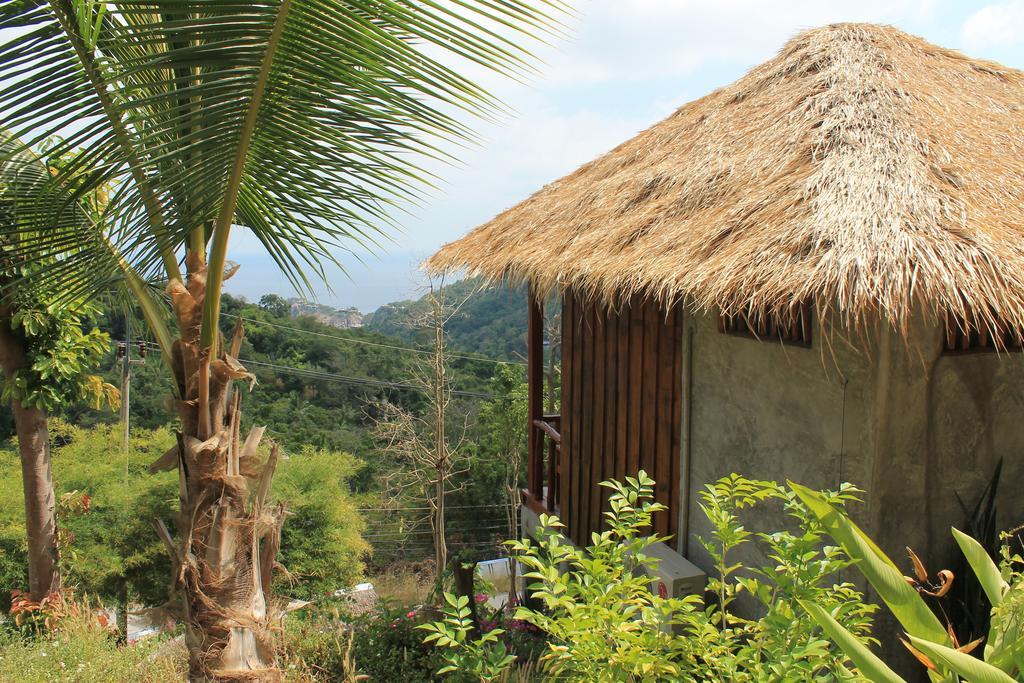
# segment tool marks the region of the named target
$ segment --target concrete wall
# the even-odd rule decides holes
[[[833,488],[845,480],[865,489],[864,504],[851,508],[856,519],[900,564],[909,545],[938,568],[953,554],[949,526],[964,524],[955,493],[971,504],[986,485],[1000,456],[1004,461],[999,501],[1000,522],[1004,527],[1024,522],[1024,497],[1015,494],[1024,484],[1024,353],[943,355],[940,326],[920,316],[908,326],[908,342],[895,330],[884,328],[850,340],[840,331],[815,326],[811,349],[721,334],[712,315],[687,314],[684,335],[692,354],[689,394],[691,426],[687,440],[687,419],[683,418],[684,444],[689,442],[690,462],[681,489],[687,496],[690,539],[683,548],[700,564],[708,558],[693,537],[710,531],[697,505],[699,490],[707,483],[734,471],[752,478],[784,481],[787,477],[814,488]],[[783,517],[770,514],[756,520],[758,528],[783,523]]]
[[[681,490],[688,492],[690,538],[682,550],[701,567],[710,570],[709,558],[694,536],[710,534],[710,527],[698,506],[700,489],[707,483],[734,472],[752,478],[784,482],[788,478],[813,488],[835,488],[845,480],[865,487],[870,476],[873,439],[871,403],[873,382],[871,359],[835,334],[824,334],[816,323],[810,348],[721,334],[714,317],[697,314],[687,316],[685,336],[690,335],[692,348],[690,400],[691,431],[689,436],[690,464]],[[767,514],[757,516],[750,525],[756,530],[775,530],[787,522],[778,505]],[[764,562],[751,545],[737,559],[758,563]]]
[[[880,333],[875,399],[875,450],[873,457],[871,523],[885,548],[899,563],[904,545],[914,548],[934,571],[947,566],[958,554],[950,533],[950,526],[964,527],[964,515],[956,499],[957,493],[969,505],[973,504],[991,477],[1000,456],[1004,461],[997,504],[1002,528],[1024,523],[1024,498],[1017,493],[1024,487],[1024,356],[1020,353],[978,353],[943,355],[941,328],[921,315],[909,327],[910,346],[892,329]]]
[[[852,516],[900,566],[911,572],[904,547],[912,546],[932,572],[948,567],[957,554],[948,528],[965,523],[955,493],[971,505],[987,483],[999,457],[1005,458],[998,501],[1002,528],[1024,523],[1024,428],[1024,353],[942,355],[942,328],[921,314],[908,324],[907,337],[885,325],[850,340],[842,330],[823,329],[816,320],[811,349],[720,334],[714,316],[686,314],[683,351],[690,354],[690,379],[684,377],[684,396],[689,396],[689,421],[684,403],[683,433],[684,456],[681,506],[687,510],[689,534],[678,538],[679,550],[707,572],[712,563],[695,536],[708,536],[710,528],[698,506],[701,487],[733,471],[751,478],[785,481],[786,477],[814,488],[833,488],[845,480],[865,489],[864,503],[850,507]],[[878,620],[886,657],[902,658],[905,653],[895,641],[895,626],[883,616]],[[788,524],[778,509],[751,517],[748,529],[772,531]],[[768,562],[751,543],[733,559],[749,565]],[[857,571],[842,576],[863,586]],[[919,669],[904,659],[900,668],[907,672]],[[689,467],[684,463],[689,442]]]

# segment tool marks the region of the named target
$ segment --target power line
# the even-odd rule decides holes
[[[425,511],[433,509],[429,507],[385,507],[383,508],[356,508],[356,511],[365,512],[380,512],[403,511]],[[446,505],[445,510],[462,509],[480,509],[506,507],[507,505],[503,503],[497,504],[469,505],[456,506]]]
[[[338,336],[333,334],[323,333],[291,326],[239,316],[233,314],[221,313],[222,317],[227,317],[286,330],[332,339],[343,342],[390,349],[422,354],[434,354],[433,350],[411,347],[387,344]],[[450,358],[456,358],[474,361],[487,362],[498,364],[527,365],[521,361],[503,360],[479,356],[461,354],[445,353]]]
[[[238,361],[244,365],[249,365],[275,369],[284,372],[316,379],[368,386],[416,391],[422,393],[428,393],[428,388],[416,384],[354,377],[321,371],[287,366],[241,358]],[[492,400],[497,397],[493,394],[452,389],[451,394],[456,395]]]

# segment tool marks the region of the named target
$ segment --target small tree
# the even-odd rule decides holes
[[[421,416],[388,400],[377,404],[380,414],[374,429],[375,435],[383,444],[384,451],[397,457],[405,466],[396,472],[390,483],[397,495],[412,493],[415,498],[424,502],[428,509],[433,543],[436,575],[440,577],[448,561],[445,507],[448,494],[457,489],[455,478],[466,471],[466,458],[462,448],[466,435],[465,424],[458,439],[453,441],[448,430],[449,414],[453,394],[447,371],[448,362],[445,327],[464,301],[455,306],[446,303],[443,281],[436,288],[432,282],[427,296],[428,310],[413,323],[421,329],[430,329],[434,342],[433,349],[420,366],[414,369],[415,381],[427,397],[427,408]]]
[[[491,382],[491,392],[495,396],[481,408],[479,418],[480,444],[482,453],[495,464],[500,476],[500,486],[508,538],[517,538],[519,534],[519,510],[523,480],[523,463],[525,458],[527,431],[527,388],[521,366],[501,364]],[[516,562],[509,562],[510,579],[509,598],[516,598]]]
[[[50,185],[50,168],[28,150],[15,151],[17,142],[4,141],[0,130],[0,230],[6,237],[0,240],[0,365],[4,374],[2,401],[12,407],[21,460],[28,556],[29,595],[36,602],[60,588],[59,554],[55,496],[52,475],[47,416],[74,401],[91,400],[98,408],[105,401],[114,407],[120,399],[116,389],[88,371],[98,363],[109,346],[109,337],[96,329],[85,330],[100,312],[97,306],[82,297],[69,297],[38,275],[57,264],[57,256],[48,262],[26,261],[26,256],[42,238],[46,226],[40,217],[52,214],[51,203],[63,207],[64,216],[56,219],[86,223],[99,212],[100,192],[77,197],[70,188]]]

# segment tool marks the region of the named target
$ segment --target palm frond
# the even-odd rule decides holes
[[[465,141],[472,136],[461,118],[495,111],[499,105],[481,87],[459,74],[455,64],[473,63],[515,78],[529,69],[528,37],[558,30],[558,15],[567,9],[561,0],[290,0],[257,3],[184,0],[106,3],[87,0],[44,2],[0,1],[0,28],[18,26],[20,33],[0,46],[0,100],[5,101],[4,124],[30,146],[56,135],[64,136],[59,153],[72,155],[65,172],[76,176],[83,190],[108,185],[114,188],[108,207],[111,240],[145,278],[171,271],[168,255],[180,260],[185,244],[197,250],[218,239],[225,245],[232,224],[249,227],[294,286],[304,290],[334,249],[376,244],[388,230],[395,204],[416,197],[431,175],[422,169],[423,159],[444,157],[441,140]]]

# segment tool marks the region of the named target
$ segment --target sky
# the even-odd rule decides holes
[[[390,301],[418,296],[424,283],[417,264],[442,246],[665,117],[681,105],[738,79],[749,69],[773,56],[789,38],[801,30],[839,21],[888,23],[938,44],[1024,70],[1024,0],[991,3],[945,0],[786,0],[572,0],[577,15],[567,20],[567,36],[534,51],[541,60],[537,75],[525,83],[506,81],[484,73],[473,74],[515,113],[492,122],[473,122],[480,142],[457,151],[460,164],[433,168],[443,182],[423,203],[395,216],[403,229],[375,252],[338,253],[346,271],[329,271],[328,284],[317,288],[315,299],[324,304],[370,311]],[[248,235],[235,233],[231,253],[242,269],[227,285],[228,291],[255,300],[268,291],[291,297],[295,294]]]

